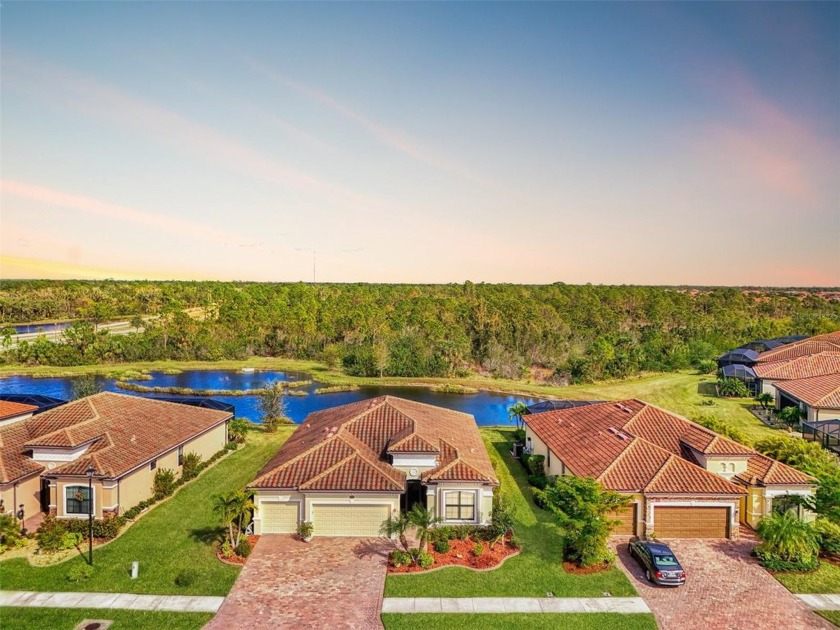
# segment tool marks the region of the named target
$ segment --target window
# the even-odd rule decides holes
[[[183,446],[179,446],[177,452],[177,456],[178,466],[182,466],[183,464]]]
[[[783,514],[789,510],[794,510],[797,515],[801,516],[800,503],[800,499],[795,495],[782,495],[772,498],[772,510],[776,513]]]
[[[67,486],[65,489],[65,514],[81,514],[85,515],[89,514],[91,509],[90,492],[88,486]]]
[[[720,464],[721,472],[726,472],[726,463],[721,462],[723,463]]]
[[[155,470],[157,465],[157,464],[156,460],[152,460],[150,464],[150,470]]]
[[[475,521],[475,492],[456,491],[444,493],[445,510],[445,520],[451,520]]]

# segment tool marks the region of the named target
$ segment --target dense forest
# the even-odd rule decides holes
[[[451,376],[477,372],[516,379],[537,372],[550,378],[578,382],[623,377],[644,371],[669,371],[693,367],[706,369],[717,355],[748,340],[792,334],[816,334],[840,329],[840,303],[813,292],[751,291],[729,288],[698,290],[636,286],[500,285],[466,283],[460,285],[287,284],[201,282],[41,281],[0,281],[0,320],[4,325],[5,363],[69,365],[169,359],[206,360],[245,358],[253,355],[319,359],[353,374],[376,376]],[[75,319],[66,331],[64,343],[53,343],[44,338],[10,347],[11,323]],[[119,319],[132,321],[138,332],[114,336],[96,324]]]

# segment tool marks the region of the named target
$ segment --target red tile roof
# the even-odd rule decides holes
[[[744,456],[761,461],[767,459],[752,449],[669,412],[635,399],[546,412],[525,416],[524,421],[574,475],[594,477],[610,489],[632,492],[693,494],[743,494],[743,489],[693,462],[697,453],[707,456],[724,455]],[[784,477],[784,483],[812,484],[812,478],[778,462],[778,467],[771,471],[769,467],[762,472],[758,464],[754,465],[755,475],[762,483],[782,483],[774,480]]]
[[[306,490],[367,491],[403,492],[405,488],[405,473],[386,463],[387,452],[437,453],[438,466],[422,474],[425,481],[450,480],[466,480],[494,484],[498,483],[473,416],[388,395],[332,408],[310,414],[258,475],[250,487]]]
[[[840,330],[836,332],[815,336],[793,343],[781,346],[777,348],[760,353],[757,359],[758,364],[783,360],[787,360],[802,356],[813,355],[822,352],[840,352]]]
[[[832,374],[840,374],[840,352],[825,352],[802,356],[791,359],[756,364],[753,369],[758,377],[763,379],[784,380],[792,380]]]
[[[75,448],[86,444],[90,445],[83,455],[77,459],[50,470],[49,475],[82,475],[89,466],[93,466],[97,476],[116,478],[182,443],[231,418],[231,412],[206,409],[135,396],[104,392],[59,407],[12,426],[24,425],[28,435],[7,451],[4,439],[3,454],[11,453],[11,457],[30,459],[25,452],[35,447],[58,447]]]
[[[8,401],[0,400],[0,421],[35,412],[38,408],[37,406]]]
[[[805,403],[811,407],[819,409],[840,409],[840,374],[829,374],[831,375],[818,376],[809,378],[783,381],[779,383],[774,383],[775,388]]]

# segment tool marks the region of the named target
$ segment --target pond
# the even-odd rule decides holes
[[[436,392],[420,387],[365,387],[352,391],[318,395],[313,393],[322,384],[313,383],[294,389],[307,395],[286,397],[288,415],[298,424],[311,412],[386,394],[444,407],[473,415],[478,425],[512,425],[506,410],[519,400],[531,405],[539,399],[492,392],[481,392],[474,394],[456,394]],[[303,372],[199,370],[170,375],[159,372],[151,372],[152,380],[130,381],[145,386],[183,387],[193,389],[256,389],[271,381],[294,381],[307,380],[311,377]],[[67,400],[72,399],[72,379],[67,377],[37,378],[26,376],[0,377],[0,393],[45,395]],[[216,400],[220,400],[235,406],[237,416],[260,422],[257,396],[212,396]],[[96,377],[102,390],[152,397],[157,395],[119,389],[114,378]],[[158,396],[173,397],[172,393]]]

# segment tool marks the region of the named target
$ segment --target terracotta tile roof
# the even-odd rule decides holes
[[[777,389],[805,403],[811,407],[821,409],[826,408],[831,409],[840,408],[840,374],[831,374],[803,379],[789,380],[773,384]]]
[[[389,396],[384,396],[311,413],[260,473],[250,487],[310,490],[384,490],[402,492],[405,487],[405,474],[386,463],[387,451],[398,452],[437,453],[438,466],[424,473],[425,481],[462,478],[492,484],[498,484],[482,440],[472,416],[446,409]]]
[[[39,408],[37,406],[8,401],[0,400],[0,421],[34,412]]]
[[[787,360],[801,356],[812,355],[823,352],[840,352],[840,331],[811,337],[804,340],[786,345],[760,353],[757,359],[758,363],[774,362],[782,360]]]
[[[191,438],[231,418],[231,412],[200,408],[147,398],[104,392],[65,405],[31,418],[31,427],[36,433],[48,429],[53,431],[30,436],[25,445],[26,449],[43,446],[75,447],[90,443],[90,447],[80,458],[49,471],[49,475],[82,474],[90,466],[94,467],[97,476],[113,478],[118,477]]]
[[[840,374],[840,352],[830,352],[824,351],[816,354],[802,356],[791,359],[756,364],[753,368],[758,378],[778,380],[792,380],[832,374]]]
[[[740,494],[744,491],[736,485],[698,465],[697,456],[727,455],[748,457],[750,461],[754,459],[767,459],[752,449],[658,407],[634,399],[529,415],[524,418],[525,422],[574,475],[595,477],[610,489],[636,492],[698,494]],[[772,479],[785,477],[787,483],[811,484],[813,479],[779,463],[772,476],[765,478],[770,468],[755,473],[761,482],[780,483]]]
[[[748,460],[748,467],[746,472],[738,475],[738,479],[748,484],[759,483],[763,485],[779,484],[784,485],[801,485],[815,482],[816,480],[803,473],[763,455],[758,454]]]
[[[29,421],[22,421],[0,428],[0,483],[8,483],[30,475],[40,473],[45,467],[35,462],[28,457],[23,446],[30,436],[27,425]]]

